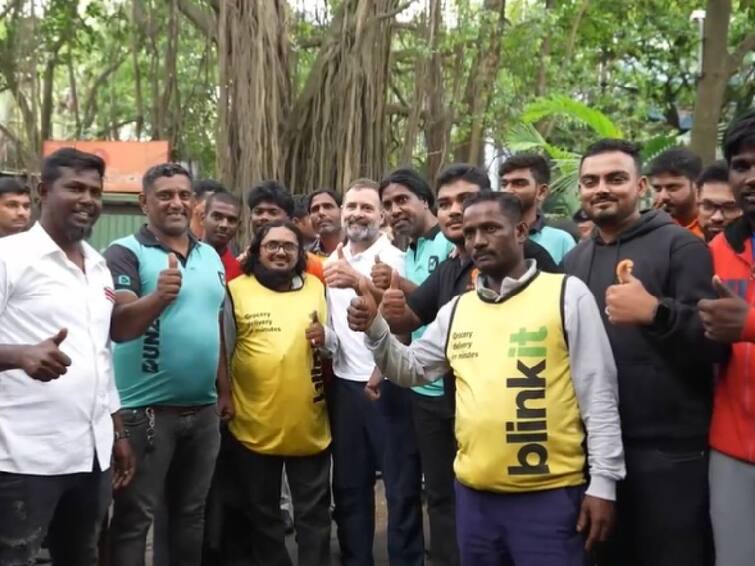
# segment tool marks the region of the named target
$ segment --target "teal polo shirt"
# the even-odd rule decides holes
[[[539,212],[536,221],[530,228],[529,235],[529,239],[545,248],[549,253],[557,265],[561,264],[564,257],[570,250],[576,246],[576,242],[572,236],[564,230],[547,226],[544,218]]]
[[[416,285],[420,286],[442,261],[448,258],[455,246],[444,236],[437,224],[429,232],[410,245],[406,252],[405,259],[405,274],[407,279]],[[420,394],[437,397],[443,395],[443,379],[441,378],[431,383],[413,387],[414,391]],[[427,328],[423,326],[412,333],[412,339],[417,340]]]
[[[117,293],[130,292],[141,298],[155,291],[160,272],[168,267],[168,253],[175,253],[179,259],[182,281],[179,295],[150,326],[144,335],[132,341],[113,344],[113,359],[116,383],[124,409],[162,405],[195,406],[214,404],[217,398],[215,385],[220,351],[219,317],[225,297],[224,267],[216,251],[210,246],[199,241],[191,235],[188,255],[184,257],[166,247],[144,226],[138,233],[113,242],[104,254],[113,277]]]

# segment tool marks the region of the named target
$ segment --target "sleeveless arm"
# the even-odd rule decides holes
[[[440,309],[436,318],[427,328],[422,337],[408,346],[401,344],[397,338],[391,334],[387,323],[379,314],[365,334],[365,343],[372,354],[376,364],[386,378],[402,387],[410,387],[434,381],[450,370],[445,351],[451,316],[456,298]]]

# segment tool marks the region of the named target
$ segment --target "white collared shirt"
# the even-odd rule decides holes
[[[92,471],[95,454],[102,470],[109,468],[113,441],[112,414],[120,408],[112,367],[109,333],[114,294],[112,278],[103,257],[87,244],[83,243],[85,272],[71,262],[38,222],[29,231],[0,239],[0,345],[36,345],[66,328],[69,332],[59,348],[73,361],[65,374],[49,382],[36,381],[19,369],[0,372],[0,471],[47,476]]]
[[[371,353],[365,347],[363,333],[351,331],[347,321],[347,310],[351,300],[357,295],[353,289],[340,289],[327,287],[328,310],[331,326],[337,336],[339,344],[333,363],[334,372],[337,377],[352,381],[367,382],[375,366]],[[359,254],[352,254],[350,245],[345,245],[343,249],[345,258],[354,269],[364,276],[370,277],[372,268],[375,262],[375,257],[379,256],[380,261],[389,265],[403,277],[405,272],[404,263],[404,252],[393,246],[385,235],[381,235],[373,245]],[[327,259],[326,264],[336,259],[336,251]]]

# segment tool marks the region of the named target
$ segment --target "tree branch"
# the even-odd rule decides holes
[[[738,44],[733,53],[729,54],[728,65],[729,75],[734,74],[740,66],[745,56],[751,51],[755,50],[755,32],[749,34]]]
[[[94,110],[96,97],[100,86],[106,81],[108,77],[118,69],[122,65],[125,60],[125,56],[119,56],[112,64],[100,73],[93,82],[89,90],[84,106],[84,117],[82,123],[82,129],[88,128],[94,120]]]
[[[217,22],[216,17],[213,13],[206,10],[197,5],[191,0],[178,0],[178,5],[179,11],[183,13],[199,30],[215,42],[217,42]]]

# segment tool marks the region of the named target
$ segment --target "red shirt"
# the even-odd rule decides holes
[[[735,229],[730,225],[725,232],[716,236],[710,243],[715,272],[726,285],[751,305],[740,341],[733,344],[729,361],[720,368],[715,390],[713,413],[710,434],[710,443],[713,448],[729,456],[755,464],[755,268],[749,228]],[[734,239],[735,250],[728,238]],[[744,223],[743,219],[736,224]]]
[[[225,270],[226,284],[243,273],[239,262],[228,247],[220,257]]]

